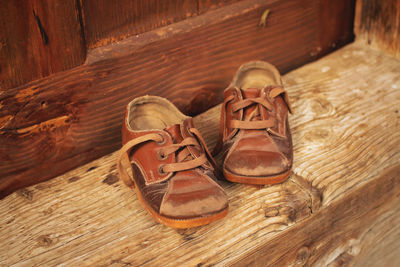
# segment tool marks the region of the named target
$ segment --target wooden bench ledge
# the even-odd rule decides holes
[[[400,204],[400,61],[358,44],[354,43],[318,61],[302,67],[283,76],[296,114],[290,117],[293,136],[295,156],[293,174],[287,182],[275,186],[256,187],[222,182],[230,201],[230,212],[226,218],[207,226],[185,230],[175,230],[156,223],[139,204],[135,193],[123,185],[119,180],[115,165],[117,153],[110,154],[49,181],[20,190],[0,201],[0,233],[2,237],[0,245],[0,266],[17,264],[25,266],[65,264],[69,266],[84,265],[175,266],[184,263],[188,265],[252,265],[355,264],[400,264]],[[195,118],[195,122],[210,147],[215,144],[218,128],[220,107],[216,107]]]

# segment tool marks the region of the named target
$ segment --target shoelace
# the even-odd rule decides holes
[[[251,120],[254,118],[260,117],[260,107],[262,106],[271,112],[273,109],[272,104],[266,99],[262,97],[258,97],[256,98],[248,98],[244,99],[232,104],[232,112],[236,112],[240,110],[243,110],[248,107],[257,104],[257,106],[252,112],[245,120],[230,120],[226,126],[226,127],[230,128],[239,129],[266,129],[270,133],[280,137],[285,137],[274,130],[270,129],[275,126],[275,119],[271,118],[264,120],[259,119],[257,120]],[[222,127],[224,127],[223,123],[223,117],[221,117],[220,134],[217,144],[212,153],[214,155],[218,154],[222,148],[223,142],[223,132]],[[286,92],[283,87],[274,87],[269,93],[269,98],[275,98],[281,94]],[[225,113],[226,112],[227,104],[235,98],[233,95],[231,95],[225,99],[222,108],[222,112]]]
[[[173,153],[179,151],[176,159],[176,163],[165,164],[160,167],[160,173],[170,173],[193,169],[204,164],[209,160],[215,169],[216,168],[216,164],[211,155],[199,131],[195,128],[190,128],[189,131],[197,138],[191,137],[187,137],[178,144],[174,144],[164,147],[159,150],[159,156],[162,158],[166,158]],[[145,142],[152,141],[159,143],[163,143],[164,139],[162,135],[155,133],[152,133],[135,138],[129,141],[121,148],[118,160],[118,169],[122,179],[128,184],[132,184],[132,180],[127,172],[127,167],[132,171],[131,162],[130,162],[128,153],[131,149],[140,144]],[[190,151],[182,149],[190,146],[194,146],[198,147],[200,143],[207,154],[202,154],[198,157],[191,160],[187,160],[191,154]],[[201,142],[197,142],[198,139]]]

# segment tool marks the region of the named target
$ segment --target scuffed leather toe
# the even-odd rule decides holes
[[[183,218],[190,218],[203,217],[217,213],[227,208],[228,206],[228,200],[226,195],[222,188],[218,186],[215,182],[205,175],[198,172],[193,172],[184,171],[186,172],[177,173],[171,180],[165,196],[160,207],[160,214],[168,217]]]
[[[289,178],[293,162],[293,148],[288,119],[288,113],[292,111],[287,92],[284,88],[279,71],[272,65],[266,62],[254,61],[245,64],[240,67],[229,86],[224,91],[224,100],[221,110],[219,139],[213,153],[222,152],[223,163],[222,172],[227,181],[237,183],[261,185],[282,183]]]
[[[230,172],[237,175],[250,176],[261,176],[259,177],[271,176],[279,174],[289,170],[290,166],[290,162],[281,154],[276,152],[266,151],[243,150],[239,151],[235,151],[228,156],[225,161],[224,168]]]
[[[215,180],[215,163],[200,132],[195,128],[192,118],[183,114],[169,100],[155,96],[144,96],[132,100],[127,106],[122,131],[122,145],[117,162],[117,167],[122,181],[128,186],[135,189],[139,201],[152,217],[158,222],[170,227],[181,229],[202,226],[221,219],[227,215],[229,209],[227,196]]]

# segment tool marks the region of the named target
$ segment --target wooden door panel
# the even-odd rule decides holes
[[[243,0],[198,0],[199,12],[199,13],[203,13],[209,10],[215,9],[223,6],[241,1]]]
[[[88,48],[92,48],[102,46],[125,38],[129,36],[138,34],[179,21],[189,17],[197,15],[197,1],[187,0],[122,0],[118,1],[100,0],[82,0],[82,11],[84,18],[84,22],[85,36]]]
[[[36,0],[0,0],[0,7],[0,92],[26,83],[30,81],[44,77],[57,72],[81,65],[85,61],[86,50],[81,29],[79,8],[76,0],[54,0],[50,1]]]

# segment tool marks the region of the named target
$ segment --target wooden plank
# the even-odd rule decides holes
[[[73,0],[57,0],[53,1],[35,0],[27,0],[11,1],[3,0],[0,4],[0,47],[0,93],[6,90],[49,75],[61,71],[66,70],[84,63],[86,51],[80,24],[78,7],[76,5],[77,1]]]
[[[298,178],[300,185],[313,192],[312,196],[315,201],[328,205],[334,200],[345,193],[353,187],[396,165],[400,160],[400,89],[399,61],[375,50],[369,49],[358,43],[354,43],[314,63],[309,64],[285,75],[283,81],[289,92],[292,105],[295,111],[295,115],[291,117],[291,127],[293,131],[294,155],[294,171]],[[219,106],[201,115],[201,123],[202,133],[207,140],[211,140],[210,147],[214,146],[218,137],[219,116],[220,111]],[[317,157],[313,152],[323,156]],[[371,104],[371,99],[377,100]]]
[[[197,0],[200,14],[209,11],[207,10],[212,10],[223,6],[238,2],[243,0]]]
[[[319,4],[313,0],[303,1],[299,0],[279,1],[247,0],[211,11],[199,16],[142,34],[138,37],[130,37],[116,44],[94,49],[89,52],[85,65],[8,91],[0,96],[0,105],[7,108],[0,109],[0,197],[18,188],[53,177],[84,163],[116,150],[121,145],[120,129],[125,106],[132,98],[146,94],[154,94],[168,98],[187,114],[198,114],[222,101],[222,91],[227,86],[240,65],[251,60],[265,60],[277,65],[281,71],[285,72],[318,57],[319,37]],[[260,18],[266,9],[271,9],[271,14],[265,27],[258,26]],[[292,49],[295,42],[297,49]]]
[[[321,25],[321,29],[319,32],[320,48],[316,52],[324,55],[335,50],[340,47],[348,43],[349,41],[354,39],[353,26],[354,21],[355,9],[355,0],[325,0],[320,2],[320,15],[319,20]]]
[[[255,244],[254,250],[231,266],[356,266],[398,266],[400,259],[395,253],[399,251],[400,239],[400,164],[381,176],[371,180],[356,189],[341,195],[341,199],[327,206],[301,222],[281,233],[267,242],[260,244]]]
[[[355,24],[355,30],[357,37],[357,39],[369,45],[374,48],[380,49],[399,58],[400,56],[400,0],[389,0],[385,1],[373,0],[357,0]]]
[[[308,194],[292,182],[261,189],[253,187],[223,183],[230,200],[230,212],[225,219],[204,227],[186,230],[175,230],[156,223],[141,207],[134,193],[118,180],[115,162],[117,153],[110,155],[55,179],[14,193],[0,202],[0,211],[5,215],[0,218],[0,232],[2,236],[0,243],[0,265],[20,264],[24,266],[39,265],[54,266],[61,263],[71,266],[81,265],[108,266],[113,264],[139,266],[176,266],[179,262],[188,267],[203,263],[207,264],[220,262],[228,256],[234,258],[239,256],[245,251],[251,249],[253,244],[250,240],[256,242],[301,220],[310,214]],[[241,251],[235,251],[234,247],[241,247]]]
[[[313,187],[322,192],[322,201],[328,205],[336,198],[358,184],[395,165],[399,161],[400,135],[399,129],[400,115],[399,105],[400,83],[399,61],[391,57],[377,51],[364,48],[361,44],[357,43],[323,59],[320,64],[310,64],[301,68],[296,72],[291,73],[285,76],[286,85],[290,86],[291,99],[295,110],[305,116],[293,116],[294,131],[301,133],[294,137],[294,146],[297,154],[294,160],[296,174],[304,178],[311,183]],[[317,150],[325,156],[319,159],[314,158],[312,151]],[[303,81],[314,81],[305,92]],[[353,173],[348,170],[358,170]],[[389,127],[391,131],[386,132]],[[358,169],[359,165],[363,167]]]
[[[118,180],[115,162],[117,153],[111,154],[49,181],[16,192],[0,201],[0,233],[3,238],[0,242],[0,265],[87,265],[177,266],[212,265],[223,266],[235,264],[256,266],[277,265],[310,265],[327,266],[377,264],[381,266],[395,266],[399,261],[398,253],[400,232],[400,110],[400,77],[398,60],[356,43],[348,46],[316,62],[300,68],[284,76],[283,81],[289,93],[296,113],[290,119],[294,142],[294,172],[287,182],[275,186],[257,187],[221,182],[230,199],[230,212],[226,218],[210,225],[189,230],[174,230],[158,224],[141,208],[134,193]],[[215,144],[218,128],[219,106],[195,118],[195,122],[210,148]]]
[[[98,0],[81,0],[82,4],[82,9],[84,20],[85,35],[88,49],[109,44],[113,42],[121,40],[129,36],[139,34],[151,30],[197,15],[197,2],[189,0],[124,0],[120,1]]]

